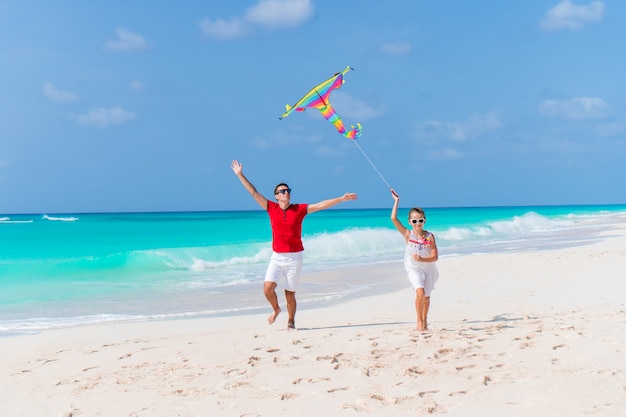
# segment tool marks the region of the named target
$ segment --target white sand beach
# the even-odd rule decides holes
[[[414,416],[421,415],[478,416],[624,416],[626,405],[626,228],[605,232],[598,240],[567,248],[537,252],[474,255],[439,259],[440,280],[432,296],[428,333],[415,333],[413,294],[400,263],[375,267],[407,283],[402,291],[349,301],[325,308],[301,309],[297,317],[298,331],[287,331],[284,312],[272,326],[265,324],[267,314],[77,327],[0,339],[0,415],[4,417],[43,416],[126,416],[159,417],[188,416]],[[342,275],[340,270],[328,273]]]

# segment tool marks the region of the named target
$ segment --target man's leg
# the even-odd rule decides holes
[[[288,316],[288,329],[295,329],[295,317],[297,305],[296,298],[296,291],[298,287],[301,274],[303,261],[302,252],[289,254],[289,260],[286,266],[285,271],[286,282],[285,289],[285,295],[287,304]]]
[[[285,295],[287,303],[288,315],[288,329],[295,329],[295,318],[297,303],[295,293],[296,292],[285,290]]]
[[[268,324],[273,324],[281,310],[279,305],[277,296],[275,290],[277,286],[276,282],[266,281],[264,283],[264,293],[266,298],[272,307],[273,311],[268,318]]]

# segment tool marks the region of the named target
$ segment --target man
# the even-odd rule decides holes
[[[261,207],[269,213],[272,232],[272,256],[266,272],[264,284],[264,293],[273,310],[268,319],[268,324],[274,323],[281,310],[275,290],[280,279],[285,279],[285,292],[288,314],[288,329],[295,329],[295,316],[297,304],[295,295],[302,269],[302,253],[304,249],[302,242],[302,223],[306,215],[332,207],[342,202],[357,199],[357,195],[353,193],[346,193],[340,197],[326,200],[313,204],[290,204],[291,190],[286,183],[279,183],[274,190],[274,197],[277,202],[267,200],[244,175],[242,169],[242,164],[234,159],[231,164],[231,168],[244,187]]]

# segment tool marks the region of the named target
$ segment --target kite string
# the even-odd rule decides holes
[[[352,141],[357,147],[370,164],[378,174],[380,177],[390,189],[392,188],[390,185],[383,176],[370,159],[361,148],[358,144],[356,140],[352,140]]]

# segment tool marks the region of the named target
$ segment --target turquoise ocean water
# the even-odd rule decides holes
[[[103,322],[190,317],[263,311],[268,308],[262,293],[262,281],[270,254],[271,231],[266,213],[262,211],[233,211],[229,212],[0,215],[0,336],[33,332],[51,328]],[[623,223],[626,213],[626,206],[606,206],[504,207],[472,208],[427,208],[427,229],[436,234],[441,258],[465,254],[547,249],[584,243],[597,238],[599,233]],[[377,285],[365,281],[348,267],[401,261],[405,243],[389,221],[390,209],[329,210],[308,215],[304,222],[305,274],[347,267],[339,282],[322,282],[304,277],[298,296],[300,306],[340,300],[408,286],[407,282]],[[400,210],[401,219],[407,218],[407,208]]]

